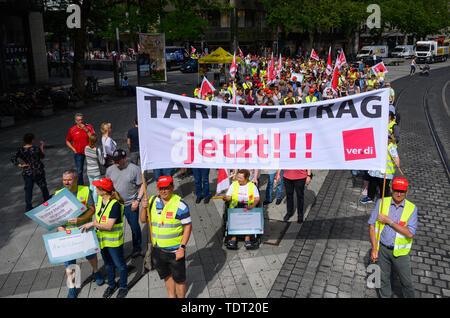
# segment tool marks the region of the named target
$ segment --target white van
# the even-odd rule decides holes
[[[412,58],[415,54],[414,45],[399,45],[394,48],[395,49],[391,52],[391,56],[395,58]]]
[[[363,46],[360,50],[356,57],[358,59],[370,57],[373,53],[374,54],[378,57],[388,57],[388,47],[386,46]]]

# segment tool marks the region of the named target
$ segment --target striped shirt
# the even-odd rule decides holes
[[[104,164],[104,159],[101,154],[99,149],[95,148],[91,148],[88,146],[85,147],[85,152],[87,167],[87,175],[91,178],[96,178],[101,176],[100,170],[99,167],[98,162],[99,160],[101,164]]]
[[[182,200],[180,200],[179,206],[176,215],[175,219],[180,220],[183,226],[191,224],[191,220],[189,208],[187,204]],[[159,195],[155,200],[154,204],[156,204],[156,210],[159,216],[161,214],[164,207],[164,204],[162,199],[161,199]],[[175,245],[177,246],[168,247],[161,249],[167,252],[171,252],[173,253],[181,246],[179,245]]]

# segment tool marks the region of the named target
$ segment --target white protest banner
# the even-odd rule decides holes
[[[141,166],[142,170],[183,167],[197,168],[286,169],[343,169],[366,170],[385,169],[387,156],[389,97],[389,89],[377,90],[342,98],[307,104],[280,106],[257,106],[224,104],[205,101],[144,88],[137,87],[137,101],[139,124]]]
[[[264,234],[264,229],[263,208],[254,208],[250,210],[237,208],[233,209],[229,208],[228,211],[228,234],[233,235],[259,234]]]
[[[72,230],[64,231],[43,235],[43,238],[50,264],[60,263],[80,258],[100,252],[99,244],[96,233],[92,230],[85,232],[81,232],[81,230],[75,229]]]
[[[53,197],[39,206],[25,213],[30,218],[45,228],[50,231],[66,223],[70,219],[75,218],[84,213],[87,209],[70,191],[65,188],[63,190]]]

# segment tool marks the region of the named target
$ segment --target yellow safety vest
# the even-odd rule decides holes
[[[252,87],[251,83],[248,83],[248,85],[245,81],[242,86],[243,86],[244,90],[249,89],[253,88]]]
[[[315,96],[313,96],[312,101],[309,95],[305,97],[306,103],[312,103],[317,101],[317,97]]]
[[[387,162],[386,173],[387,175],[390,174],[394,175],[396,171],[396,166],[394,161],[389,152],[389,148],[393,145],[397,148],[397,145],[393,143],[389,143],[388,145]]]
[[[394,120],[390,122],[389,121],[389,125],[388,127],[390,132],[393,133],[393,129],[394,125],[398,124],[395,122],[395,120]]]
[[[172,194],[172,196],[168,203],[164,207],[160,214],[157,213],[156,202],[152,205],[151,214],[151,228],[153,240],[153,244],[158,247],[163,248],[173,247],[181,244],[183,236],[184,230],[183,226],[180,220],[176,219],[176,215],[178,210],[181,199],[178,195]],[[152,196],[149,202],[152,201],[154,196]]]
[[[124,209],[123,204],[114,199],[109,200],[101,212],[102,202],[102,198],[100,195],[98,198],[95,215],[97,223],[103,224],[107,224],[109,220],[109,216],[113,205],[117,202],[120,204],[121,210],[121,214],[120,221],[118,218],[110,231],[96,229],[97,236],[100,247],[102,249],[105,247],[120,247],[124,243],[123,236],[123,219]]]
[[[200,88],[196,88],[194,91],[194,96],[198,96],[200,92]]]
[[[256,67],[252,67],[251,71],[252,75],[253,78],[256,73],[257,75],[257,68]]]
[[[287,105],[287,101],[289,98],[290,97],[285,97],[287,98],[283,98],[285,99],[283,100],[285,105]],[[294,97],[292,97],[292,99],[294,103],[295,105],[296,103],[296,101]]]
[[[88,186],[84,186],[78,185],[77,188],[77,198],[86,208],[84,212],[88,211],[87,210],[87,203],[89,196],[89,188]],[[66,223],[64,226],[66,230],[76,229],[80,226],[84,224],[88,223],[92,220],[86,220],[85,222],[78,224],[75,225],[70,223]],[[61,189],[56,191],[55,195],[62,191],[64,188]]]
[[[232,199],[231,201],[230,208],[236,208],[238,205],[238,198],[239,186],[239,182],[234,180],[233,185]],[[254,203],[254,187],[255,187],[254,183],[250,182],[248,182],[248,205],[250,205]]]
[[[413,238],[408,238],[397,232],[395,239],[393,254],[396,257],[401,256],[408,255],[411,249],[412,245]],[[415,205],[407,200],[405,199],[403,211],[399,223],[406,226],[410,217],[414,211]],[[383,203],[383,210],[379,212],[387,216],[388,216],[391,203],[392,197],[385,197]],[[378,221],[376,221],[375,226],[375,232],[378,237],[380,236],[384,228],[385,224]],[[377,250],[379,250],[380,243],[378,240]],[[381,203],[380,205],[380,211],[381,209]]]
[[[374,85],[376,82],[376,80],[368,80],[368,86],[374,86]]]

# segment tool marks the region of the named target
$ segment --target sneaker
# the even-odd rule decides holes
[[[211,198],[205,198],[204,201],[205,204],[208,204],[209,203]]]
[[[271,201],[265,200],[263,203],[263,205],[267,205],[273,202]]]
[[[109,298],[113,295],[117,288],[117,285],[113,287],[109,286],[108,286],[103,295],[103,298]]]
[[[133,252],[131,256],[133,258],[135,258],[139,256],[142,256],[142,251],[140,250],[133,250]]]
[[[360,203],[364,204],[371,203],[373,202],[371,198],[367,196],[366,197],[360,200]]]
[[[128,290],[127,288],[119,288],[119,290],[118,294],[116,298],[125,298],[127,296]]]
[[[204,197],[198,197],[196,200],[196,204],[199,204],[203,198]]]
[[[362,192],[362,195],[367,196],[368,190],[366,187]]]
[[[276,205],[280,205],[282,201],[282,199],[277,199],[276,201]]]
[[[100,271],[99,271],[95,273],[94,272],[93,276],[97,285],[99,286],[103,285],[105,281]]]
[[[67,298],[77,298],[77,295],[76,288],[69,288],[69,292],[68,293]]]
[[[286,214],[283,219],[284,222],[288,222],[289,220],[292,216],[292,214]]]

